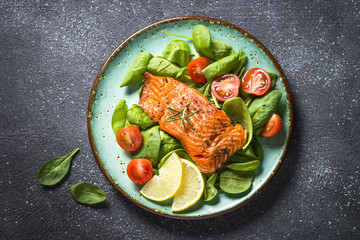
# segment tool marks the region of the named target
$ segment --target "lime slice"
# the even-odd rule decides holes
[[[175,195],[180,186],[182,178],[183,172],[183,165],[181,160],[176,153],[173,153],[166,161],[163,165],[159,170],[159,175],[154,175],[149,182],[144,185],[140,192],[142,195],[151,200],[158,201],[163,201],[168,199]]]
[[[201,198],[204,188],[204,183],[202,175],[196,165],[189,161],[184,159],[181,159],[183,166],[183,175],[181,185],[178,191],[176,192],[172,206],[172,211],[175,212],[184,210],[188,208],[197,202]]]

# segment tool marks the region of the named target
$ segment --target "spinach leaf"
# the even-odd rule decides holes
[[[65,177],[68,172],[70,168],[71,161],[76,152],[80,149],[76,147],[73,151],[66,155],[61,157],[57,157],[52,159],[48,161],[44,164],[42,166],[39,170],[37,174],[37,178],[40,184],[44,185],[45,186],[50,186],[54,185],[58,183]]]
[[[263,127],[268,121],[271,117],[273,113],[274,113],[282,95],[281,92],[280,92],[276,90],[272,90],[272,91],[268,93],[264,96],[259,98],[254,99],[249,106],[249,112],[252,119],[253,127],[255,129],[257,129]]]
[[[180,68],[166,59],[162,57],[153,57],[149,62],[148,67],[147,65],[147,70],[151,73],[158,76],[163,76],[175,78],[177,74],[180,70]]]
[[[201,87],[201,85],[192,80],[192,79],[189,75],[187,67],[184,67],[180,69],[175,78],[179,81],[180,81],[189,86],[195,89]]]
[[[89,183],[85,182],[80,182],[71,186],[71,192],[74,199],[78,202],[84,204],[94,204],[99,203],[105,200],[106,198],[106,194],[98,187]]]
[[[190,60],[190,54],[191,54],[189,46],[185,41],[181,40],[173,40],[165,46],[165,47],[162,54],[165,58],[171,62],[175,63],[182,67],[187,66]]]
[[[252,183],[253,177],[253,172],[251,171],[244,172],[242,171],[226,170],[220,174],[220,189],[227,193],[234,194],[236,194],[244,192],[250,188]]]
[[[239,67],[240,61],[243,57],[242,50],[240,50],[228,56],[223,58],[212,63],[205,68],[202,72],[208,81],[211,82],[217,77],[218,77],[227,73],[233,72]]]
[[[234,74],[237,75],[241,75],[241,72],[245,70],[244,66],[246,62],[247,58],[247,57],[244,51],[242,50],[240,50],[240,52],[238,60],[239,61],[238,64],[237,68],[234,70]],[[240,76],[239,78],[241,79]]]
[[[268,72],[269,75],[271,79],[271,84],[270,89],[274,89],[277,79],[277,74],[273,72]]]
[[[120,100],[115,109],[112,118],[112,128],[114,132],[115,136],[119,130],[124,127],[125,127],[127,116],[128,107],[125,100]]]
[[[139,54],[126,74],[120,85],[120,87],[122,87],[130,85],[144,80],[144,78],[142,74],[146,71],[148,63],[153,57],[151,53],[144,51]]]
[[[214,59],[213,50],[212,52],[211,45],[211,37],[209,29],[206,26],[202,25],[196,25],[193,30],[192,33],[192,41],[196,51],[202,56],[212,59]]]
[[[259,160],[261,159],[263,155],[263,151],[261,146],[258,141],[254,138],[251,142],[249,146],[244,150],[237,151],[235,154],[253,159],[257,159]]]
[[[135,104],[133,104],[133,105],[127,112],[127,120],[128,120],[130,124],[139,126],[143,129],[146,129],[156,124],[153,122],[149,115],[146,113],[144,111],[139,105]]]
[[[251,161],[243,163],[236,163],[225,165],[228,168],[232,170],[241,171],[251,171],[255,169],[260,165],[260,161],[258,160],[254,160],[252,161]]]
[[[186,159],[192,162],[193,162],[189,155],[187,153],[184,149],[177,149],[175,150],[174,150],[166,154],[160,161],[158,165],[158,169],[160,169],[162,166],[170,156],[171,155],[174,153],[175,153],[181,158]]]
[[[155,126],[153,127],[141,132],[142,137],[143,141],[142,145],[139,150],[132,152],[134,160],[135,159],[144,158],[149,159],[153,166],[156,166],[158,162],[158,158],[159,154],[161,141],[159,131],[159,126]]]
[[[160,136],[161,144],[158,158],[159,160],[163,158],[166,154],[176,149],[180,149],[182,147],[180,142],[176,139],[172,137],[164,131],[160,130]]]
[[[239,123],[243,128],[247,130],[248,134],[246,143],[243,147],[245,150],[250,143],[252,139],[253,135],[253,127],[251,117],[244,101],[239,97],[234,97],[236,98],[231,98],[225,101],[225,102],[223,106],[223,110],[226,114],[231,120],[233,122]]]
[[[214,59],[217,60],[218,60],[225,57],[230,55],[234,53],[234,52],[233,48],[229,45],[221,41],[217,40],[211,40],[210,43],[210,47],[213,52]]]
[[[216,181],[218,175],[217,171],[216,173],[212,174],[208,180],[207,181],[205,185],[206,193],[206,197],[205,195],[204,201],[210,201],[216,196],[218,191],[214,185]]]

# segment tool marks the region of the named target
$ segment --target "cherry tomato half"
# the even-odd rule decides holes
[[[137,126],[132,125],[119,129],[116,137],[117,141],[121,148],[122,148],[127,151],[132,151],[136,150],[141,146],[142,142],[142,137],[140,131]]]
[[[242,89],[246,92],[246,93],[255,95],[260,96],[264,95],[269,89],[271,84],[271,78],[267,72],[263,69],[259,68],[253,68],[246,72],[246,73],[242,79],[241,84]]]
[[[204,57],[201,57],[194,59],[188,63],[188,71],[190,76],[195,82],[199,83],[203,83],[207,81],[207,80],[202,72],[202,70],[212,63],[206,58]]]
[[[238,77],[234,74],[225,74],[215,79],[211,85],[211,90],[214,95],[218,100],[223,102],[230,98],[237,97],[239,92],[240,81]]]
[[[261,133],[262,136],[265,137],[271,137],[275,135],[281,130],[282,126],[282,121],[281,117],[277,114],[274,113],[267,124],[265,125],[264,129]]]
[[[151,162],[147,159],[134,159],[129,162],[129,163],[127,167],[127,173],[129,178],[134,182],[138,184],[143,184],[147,182],[152,178],[153,174],[153,168]]]

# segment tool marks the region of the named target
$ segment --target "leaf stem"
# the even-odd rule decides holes
[[[187,36],[181,35],[176,34],[163,31],[164,34],[175,36],[185,38],[192,40],[192,38]]]

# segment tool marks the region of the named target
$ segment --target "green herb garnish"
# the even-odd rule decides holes
[[[184,128],[185,132],[187,132],[187,130],[185,124],[185,120],[186,120],[191,128],[191,129],[195,130],[190,122],[189,118],[194,115],[197,111],[191,113],[187,115],[186,114],[186,109],[188,109],[190,105],[190,103],[183,108],[179,111],[172,108],[168,107],[168,109],[176,113],[170,116],[169,115],[170,120],[164,122],[171,122],[180,120],[180,124],[182,124]],[[180,117],[176,118],[176,117],[180,115]]]

